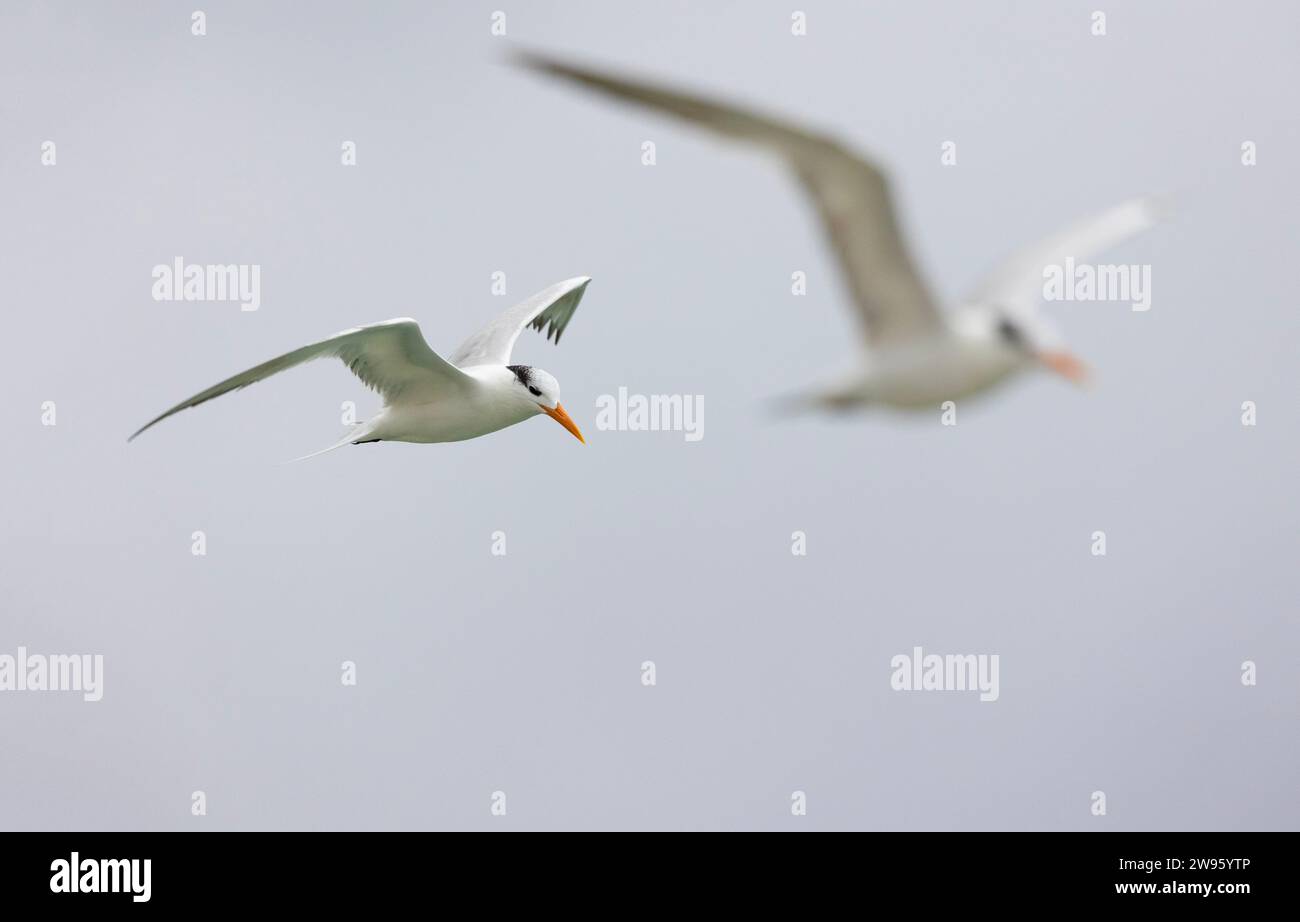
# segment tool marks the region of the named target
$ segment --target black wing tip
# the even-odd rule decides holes
[[[510,60],[514,65],[540,71],[555,73],[563,73],[565,68],[562,62],[544,53],[526,48],[522,48],[511,51]]]
[[[571,64],[559,58],[540,52],[522,49],[511,52],[511,60],[514,65],[546,76],[574,82],[608,91],[613,87],[622,86],[621,78],[608,75],[599,70]]]

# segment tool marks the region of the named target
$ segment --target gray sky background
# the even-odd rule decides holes
[[[103,653],[104,700],[70,694],[0,693],[0,828],[1297,829],[1300,635],[1296,617],[1297,171],[1298,10],[1293,3],[1107,3],[1108,36],[1089,34],[1091,3],[555,3],[267,4],[5,4],[0,20],[0,205],[7,354],[0,652]],[[774,164],[664,119],[542,81],[502,63],[524,45],[705,89],[832,129],[891,168],[905,223],[935,289],[954,299],[1005,253],[1113,203],[1151,191],[1176,195],[1176,218],[1101,259],[1153,265],[1153,309],[1071,302],[1048,309],[1097,375],[1087,394],[1046,376],[1024,377],[940,427],[937,414],[773,421],[766,401],[851,364],[857,347],[844,293],[808,205]],[[345,327],[410,314],[443,354],[513,301],[576,273],[595,278],[560,348],[526,332],[514,357],[555,373],[587,447],[544,419],[454,446],[370,445],[282,467],[277,464],[337,439],[341,401],[378,402],[336,363],[318,363],[175,417],[128,446],[125,436],[164,407],[236,371]],[[1002,697],[891,692],[889,658],[912,649],[1000,655]],[[150,270],[174,259],[262,266],[262,308],[152,301]],[[705,395],[705,437],[595,430],[595,400],[618,390]],[[790,36],[790,9],[808,11],[809,35]],[[189,34],[192,6],[207,11],[208,35]],[[793,270],[809,272],[809,296],[790,296]],[[489,35],[491,10],[507,11],[508,36]],[[358,166],[339,166],[341,141],[358,143]],[[1259,426],[1240,426],[1242,401],[1257,401]],[[807,791],[808,816],[790,816],[791,791]],[[939,165],[942,141],[958,142],[958,166]],[[508,793],[508,816],[489,816],[492,791]],[[1241,141],[1258,143],[1258,166],[1240,165]],[[808,533],[808,556],[790,555],[791,531]],[[641,141],[657,142],[658,166],[640,165]],[[42,141],[57,142],[58,166],[40,166]],[[1106,791],[1108,816],[1089,815],[1092,791]],[[492,531],[507,532],[508,556],[489,554]],[[1089,554],[1092,531],[1107,532],[1108,556]],[[193,790],[207,792],[208,816],[190,816]],[[491,296],[493,271],[507,272],[509,297]],[[640,685],[641,661],[657,663],[657,687]],[[358,686],[340,685],[342,661],[357,662]],[[1258,687],[1240,684],[1245,659],[1258,663]],[[44,400],[57,402],[57,427],[39,423]],[[189,553],[195,529],[207,532],[207,557]]]

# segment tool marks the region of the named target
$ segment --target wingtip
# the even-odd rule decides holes
[[[541,72],[558,72],[562,70],[562,66],[559,61],[537,51],[525,48],[511,50],[508,57],[509,62],[515,66]]]
[[[1177,213],[1177,197],[1171,193],[1161,193],[1147,196],[1142,200],[1144,210],[1149,220],[1154,223],[1170,220]]]
[[[130,435],[127,440],[128,444],[133,441],[139,436],[162,420],[166,416],[161,416],[154,419],[142,426]]]
[[[1147,228],[1169,220],[1176,213],[1176,199],[1172,194],[1158,193],[1139,196],[1129,201],[1127,207],[1134,209],[1140,220]]]
[[[552,289],[561,291],[565,295],[570,295],[575,292],[581,294],[585,294],[586,289],[592,280],[590,276],[576,276],[565,280],[556,284]]]

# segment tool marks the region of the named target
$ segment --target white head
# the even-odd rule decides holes
[[[1063,346],[1063,339],[1053,324],[1045,317],[1011,310],[1000,305],[989,305],[967,312],[964,325],[967,333],[983,341],[1010,365],[1024,366],[1033,363],[1041,365],[1077,384],[1081,384],[1087,381],[1087,367]]]
[[[585,444],[585,440],[578,428],[560,403],[560,390],[558,382],[552,375],[538,368],[522,365],[510,365],[505,367],[515,376],[510,388],[511,397],[526,403],[534,412],[546,414],[558,422]]]

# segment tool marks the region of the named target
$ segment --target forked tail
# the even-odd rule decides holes
[[[369,434],[370,428],[369,423],[359,423],[353,427],[347,435],[337,442],[317,451],[308,454],[282,463],[283,464],[290,464],[316,457],[346,445],[359,443]]]
[[[781,418],[802,415],[821,409],[817,395],[807,392],[797,392],[780,395],[767,401],[767,410],[773,416]]]
[[[867,404],[861,394],[854,390],[847,391],[806,391],[787,394],[770,400],[768,406],[769,411],[774,417],[783,418],[828,412],[849,412],[863,408]]]

